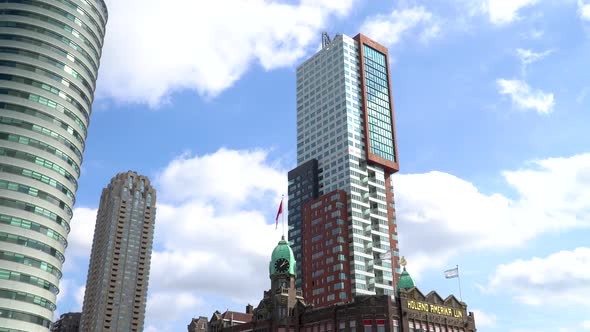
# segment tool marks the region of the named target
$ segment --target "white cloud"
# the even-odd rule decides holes
[[[224,204],[240,204],[269,192],[286,193],[286,170],[280,169],[277,165],[267,162],[268,152],[263,150],[245,151],[228,150],[223,148],[214,153],[201,156],[191,156],[186,154],[174,160],[159,174],[157,179],[158,187],[158,200],[184,201],[190,199],[220,202]]]
[[[96,221],[97,209],[79,207],[74,209],[73,216],[71,223],[71,231],[68,237],[68,245],[66,253],[66,256],[69,260],[75,257],[79,257],[86,258],[90,256],[91,249]]]
[[[187,310],[202,304],[200,300],[204,295],[215,295],[242,304],[247,302],[256,303],[269,286],[267,272],[270,253],[280,238],[280,232],[275,230],[274,222],[267,222],[265,215],[274,216],[280,195],[286,192],[287,172],[280,167],[278,163],[268,158],[268,152],[260,150],[242,151],[221,149],[213,154],[198,156],[185,155],[172,161],[157,177],[158,197],[155,238],[155,248],[153,252],[150,276],[150,301],[149,318],[152,323],[158,321],[158,317],[169,317],[175,315],[179,309],[165,304],[164,298],[183,298]],[[160,323],[154,325],[161,329]]]
[[[489,314],[484,312],[480,310],[476,309],[472,310],[475,316],[475,320],[478,328],[489,327],[495,327],[497,319],[496,315],[492,313],[493,314]]]
[[[85,285],[83,285],[78,287],[75,294],[74,295],[77,307],[72,310],[80,312],[82,310],[85,292]]]
[[[531,162],[525,169],[504,172],[503,177],[510,187],[518,194],[512,199],[500,194],[485,194],[471,183],[447,173],[435,172],[420,174],[399,174],[394,176],[397,216],[399,227],[401,254],[406,255],[413,274],[425,269],[446,267],[446,262],[460,251],[481,250],[499,250],[521,246],[527,241],[547,232],[557,233],[574,228],[590,228],[590,153],[566,158],[553,158]]]
[[[238,80],[252,65],[259,64],[266,70],[291,65],[304,56],[320,37],[320,32],[330,17],[347,15],[356,0],[301,0],[296,6],[279,1],[257,0],[197,1],[187,0],[132,0],[118,1],[109,0],[108,5],[110,14],[100,73],[99,96],[113,98],[117,101],[148,103],[154,107],[167,99],[172,92],[187,89],[193,90],[204,96],[215,96]]]
[[[586,320],[582,322],[581,325],[584,329],[590,329],[590,320]]]
[[[436,37],[440,34],[440,24],[431,12],[427,11],[424,7],[419,6],[400,10],[393,10],[391,14],[387,15],[378,15],[373,17],[367,18],[360,28],[361,32],[371,38],[385,45],[391,46],[400,42],[403,36],[413,33],[424,42],[426,42]]]
[[[471,14],[480,13],[488,15],[490,22],[496,25],[505,25],[520,19],[518,12],[527,7],[531,7],[540,1],[538,0],[487,0],[471,1],[471,0],[467,2],[471,8]]]
[[[223,296],[239,302],[256,302],[260,299],[263,290],[269,287],[268,278],[265,273],[268,269],[269,255],[280,238],[280,232],[275,230],[275,226],[266,222],[261,212],[256,210],[247,211],[229,211],[194,201],[179,206],[159,205],[157,214],[156,239],[163,249],[153,251],[149,285],[158,291],[177,292],[191,292],[200,296],[204,294]]]
[[[178,294],[172,293],[152,293],[152,295],[148,298],[146,308],[146,316],[152,321],[168,321],[181,319],[187,317],[187,313],[195,310],[204,303],[203,299],[196,297],[191,294],[182,293]],[[169,310],[173,302],[173,310]]]
[[[526,70],[529,65],[533,63],[541,60],[549,55],[555,51],[553,50],[548,50],[541,52],[535,52],[531,50],[525,49],[521,49],[517,49],[517,54],[521,61],[523,75],[526,75]]]
[[[581,18],[584,20],[590,21],[590,3],[585,3],[584,1],[580,0],[578,0],[578,12]]]
[[[69,294],[74,282],[74,280],[68,278],[64,278],[60,280],[59,287],[59,292],[57,295],[57,303],[58,305],[62,303],[69,295]]]
[[[531,305],[556,304],[561,304],[571,307],[577,305],[590,306],[590,248],[581,247],[571,251],[561,251],[543,258],[535,257],[529,260],[517,260],[508,264],[499,265],[489,280],[488,290],[494,292],[504,292],[512,295],[520,302]]]
[[[526,82],[519,80],[498,79],[496,82],[500,94],[507,95],[511,97],[513,104],[522,109],[531,109],[543,114],[547,114],[552,112],[555,104],[553,93],[547,93],[540,90],[533,90]]]

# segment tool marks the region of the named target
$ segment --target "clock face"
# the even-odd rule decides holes
[[[284,258],[280,258],[275,261],[275,270],[280,273],[286,273],[289,269],[290,266],[289,261]]]

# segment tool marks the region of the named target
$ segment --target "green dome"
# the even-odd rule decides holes
[[[414,281],[408,272],[407,272],[405,267],[404,267],[399,279],[398,282],[397,288],[400,289],[408,289],[413,288],[415,287],[415,283]]]
[[[269,274],[272,275],[276,274],[280,274],[282,272],[277,271],[275,266],[277,261],[282,258],[289,262],[288,274],[295,275],[295,269],[296,261],[293,252],[288,243],[283,236],[273,251],[271,257],[269,264]]]

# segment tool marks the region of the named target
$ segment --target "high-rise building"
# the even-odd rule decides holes
[[[81,331],[87,332],[102,331],[117,331],[122,332],[143,331],[155,219],[156,192],[148,178],[135,172],[129,171],[115,175],[107,187],[103,189],[97,216],[82,312]]]
[[[51,332],[79,332],[81,313],[79,312],[72,312],[66,313],[61,315],[59,319],[53,324],[51,328]]]
[[[385,47],[361,34],[353,38],[339,34],[332,40],[324,33],[322,49],[297,68],[297,167],[289,173],[289,238],[296,258],[303,262],[301,272],[297,273],[297,284],[301,286],[309,302],[318,305],[350,301],[353,295],[392,294],[400,271],[394,198],[391,177],[399,168],[398,164],[388,51]],[[341,230],[339,223],[345,222],[348,233],[345,243],[337,243]],[[341,190],[347,196],[343,199],[337,195]],[[346,256],[347,265],[341,261],[342,255]],[[308,235],[301,234],[307,226]],[[340,211],[345,207],[346,213]]]
[[[65,252],[87,133],[108,14],[104,0],[5,0],[0,3],[0,331],[48,331],[55,309]]]

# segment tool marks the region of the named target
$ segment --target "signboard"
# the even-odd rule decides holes
[[[444,306],[437,305],[411,300],[407,302],[407,308],[411,310],[420,311],[445,316],[457,318],[463,318],[463,311]]]

